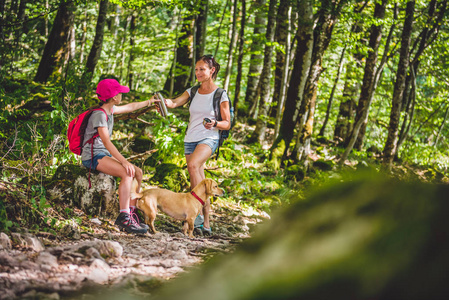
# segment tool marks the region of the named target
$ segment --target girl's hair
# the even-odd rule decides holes
[[[217,76],[219,69],[220,71],[220,66],[216,60],[215,60],[213,55],[204,55],[198,59],[198,61],[202,61],[206,63],[209,67],[210,68],[214,67],[215,69],[214,73],[212,75],[212,79],[215,80]]]

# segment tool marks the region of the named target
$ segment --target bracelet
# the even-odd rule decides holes
[[[214,127],[216,127],[218,123],[216,119],[215,122],[213,126]]]

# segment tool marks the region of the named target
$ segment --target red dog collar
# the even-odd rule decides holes
[[[204,207],[205,203],[194,191],[191,191],[191,193]]]

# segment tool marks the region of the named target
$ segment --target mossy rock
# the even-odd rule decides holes
[[[58,167],[51,181],[46,187],[51,201],[56,202],[61,202],[68,205],[78,207],[88,214],[95,215],[99,215],[109,217],[115,215],[118,210],[118,200],[116,196],[116,182],[114,177],[97,171],[91,171],[90,178],[91,186],[89,189],[89,170],[83,166],[67,164]]]
[[[155,174],[152,178],[153,181],[156,181],[165,188],[166,188],[175,192],[181,192],[189,187],[189,182],[186,174],[187,172],[186,170],[174,164],[166,163],[162,163],[156,167]]]
[[[149,137],[145,136],[139,136],[137,137],[136,137],[132,146],[131,145],[131,150],[134,152],[138,153],[142,153],[147,151],[153,149],[155,145],[154,141],[152,141]]]
[[[291,203],[271,215],[272,219],[259,226],[249,239],[240,244],[233,253],[216,257],[197,268],[172,280],[156,293],[157,299],[174,299],[181,298],[185,300],[203,299],[214,295],[215,300],[236,299],[266,299],[389,299],[402,300],[447,299],[449,295],[447,280],[449,273],[449,221],[447,215],[449,208],[449,186],[398,181],[385,174],[367,176],[356,173],[352,178],[337,179],[309,195],[306,199],[292,199]],[[201,289],[190,288],[199,282],[203,283]]]
[[[292,166],[288,166],[285,170],[285,181],[301,181],[304,179],[305,175],[305,173],[302,167],[298,165],[290,165]]]

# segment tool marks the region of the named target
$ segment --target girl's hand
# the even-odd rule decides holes
[[[135,175],[135,170],[134,165],[127,161],[123,162],[122,161],[122,165],[125,169],[127,175],[131,177],[134,177]]]
[[[151,99],[148,100],[148,106],[154,105],[153,104],[162,101],[158,99],[153,95],[151,98]]]

